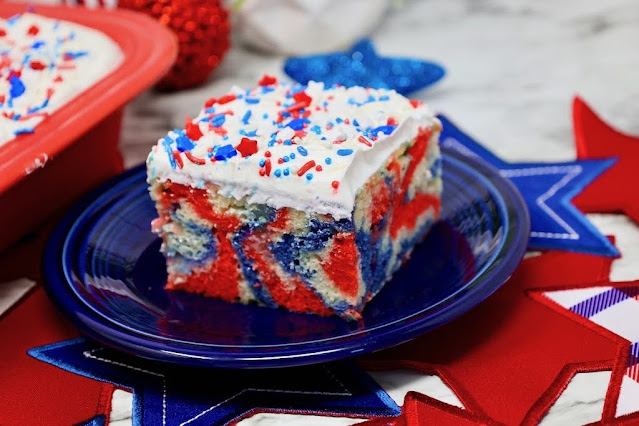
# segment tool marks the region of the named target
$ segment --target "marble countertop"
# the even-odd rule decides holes
[[[572,132],[571,105],[574,94],[579,94],[611,124],[626,132],[639,134],[639,48],[639,8],[634,0],[598,1],[594,0],[544,1],[481,0],[415,1],[406,0],[392,10],[371,35],[381,54],[426,58],[441,62],[448,70],[447,78],[433,88],[416,93],[413,97],[427,102],[435,111],[445,113],[504,159],[516,161],[572,160],[575,156]],[[151,145],[166,131],[183,124],[185,116],[196,114],[206,99],[223,93],[233,85],[252,85],[265,73],[281,76],[283,57],[266,55],[246,49],[238,41],[208,84],[197,89],[170,94],[147,93],[139,97],[126,109],[122,139],[122,147],[128,167],[143,161]],[[543,421],[547,424],[584,424],[600,418],[610,372],[578,374]],[[591,215],[594,224],[607,234],[615,234],[624,258],[614,262],[612,280],[639,279],[639,237],[639,231],[626,217],[611,215]],[[453,393],[437,378],[403,371],[373,374],[400,406],[407,390],[416,390],[447,402],[461,405]],[[298,424],[353,424],[353,419],[299,416],[278,414],[258,414],[240,423],[253,425]],[[118,390],[114,396],[112,425],[130,424],[131,394]]]

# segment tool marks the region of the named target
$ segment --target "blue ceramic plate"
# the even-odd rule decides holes
[[[415,250],[410,260],[367,306],[360,322],[285,312],[281,310],[232,304],[181,292],[167,292],[163,288],[166,281],[165,260],[159,251],[160,241],[150,230],[150,222],[156,216],[153,201],[148,197],[144,166],[132,169],[101,188],[73,209],[57,227],[46,248],[44,267],[45,284],[51,297],[60,309],[86,334],[106,344],[137,355],[161,361],[198,366],[238,368],[282,367],[329,361],[365,353],[401,343],[457,317],[485,299],[507,280],[524,255],[529,232],[529,217],[524,203],[514,187],[489,165],[444,150],[444,190],[442,206],[443,218]]]

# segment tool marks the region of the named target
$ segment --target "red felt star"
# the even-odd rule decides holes
[[[488,425],[497,424],[493,420],[484,415],[468,409],[464,409],[444,403],[431,397],[415,392],[407,392],[404,402],[401,415],[397,417],[390,417],[373,419],[358,424],[369,426],[420,426],[429,424],[441,426]]]
[[[595,159],[617,157],[618,161],[596,180],[585,188],[577,197],[573,199],[573,203],[584,212],[600,212],[604,213],[623,212],[639,224],[639,197],[635,196],[635,186],[639,179],[639,138],[621,133],[608,125],[591,110],[580,98],[576,97],[573,103],[573,117],[578,159]]]
[[[409,368],[428,374],[437,374],[452,389],[471,414],[507,424],[538,423],[576,372],[610,370],[623,352],[626,342],[594,325],[575,321],[564,314],[565,309],[551,309],[547,303],[538,303],[539,292],[549,288],[601,281],[608,278],[612,259],[573,253],[548,252],[542,255],[525,260],[508,282],[486,301],[460,318],[413,341],[368,357],[363,363],[368,369],[386,369]]]
[[[98,415],[106,415],[108,420],[113,385],[107,384],[77,375],[30,357],[26,352],[33,347],[77,337],[80,333],[57,313],[42,288],[37,288],[21,302],[11,308],[4,316],[0,317],[0,340],[2,347],[0,358],[0,423],[5,424],[35,425],[44,422],[51,424],[76,424]]]

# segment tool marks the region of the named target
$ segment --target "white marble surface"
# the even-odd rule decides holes
[[[639,134],[639,8],[635,0],[493,1],[480,0],[418,1],[405,0],[396,10],[391,10],[372,35],[381,54],[420,57],[438,60],[448,68],[448,76],[438,85],[413,96],[430,104],[433,109],[446,114],[505,159],[514,161],[571,160],[574,156],[570,105],[574,94],[579,94],[609,122],[627,132]],[[198,89],[171,94],[145,93],[126,108],[121,147],[128,166],[142,162],[150,146],[167,130],[184,124],[184,116],[196,114],[206,99],[223,93],[232,85],[252,85],[264,73],[281,75],[283,57],[263,55],[236,45],[207,85]],[[544,424],[583,424],[600,419],[609,372],[577,375],[544,419]],[[614,234],[624,257],[613,264],[612,280],[639,279],[639,229],[624,216],[591,215],[594,224],[607,234]],[[405,371],[372,374],[400,405],[407,390],[416,390],[459,406],[457,398],[439,379]],[[242,425],[313,424],[341,425],[355,423],[353,419],[275,414],[259,414],[242,421]],[[112,424],[122,426],[131,423],[131,397],[126,391],[116,391],[113,400]]]

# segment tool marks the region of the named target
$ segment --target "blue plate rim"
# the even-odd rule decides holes
[[[479,280],[467,294],[455,299],[469,284],[464,286],[429,308],[429,312],[435,309],[436,322],[422,311],[418,311],[406,317],[368,329],[358,330],[345,335],[284,345],[262,345],[246,346],[199,343],[169,339],[128,328],[113,321],[105,321],[105,317],[78,296],[65,275],[63,251],[67,245],[70,232],[84,212],[101,196],[106,195],[112,187],[123,184],[139,174],[145,165],[134,167],[99,187],[74,206],[54,229],[46,245],[42,265],[45,289],[54,303],[81,331],[104,344],[151,359],[195,366],[258,368],[301,365],[334,360],[359,355],[402,343],[451,320],[472,308],[487,298],[507,280],[523,257],[526,249],[530,227],[528,211],[520,194],[509,180],[501,176],[495,168],[481,160],[460,155],[454,151],[442,148],[444,159],[461,164],[492,185],[496,199],[506,213],[506,232],[500,243],[500,247],[482,269],[476,273],[470,282]],[[452,301],[443,312],[438,312],[435,307],[441,305],[447,301]],[[171,343],[179,343],[172,349],[180,349],[175,351],[167,350]],[[242,350],[228,354],[228,349]],[[498,263],[494,259],[501,255]]]

